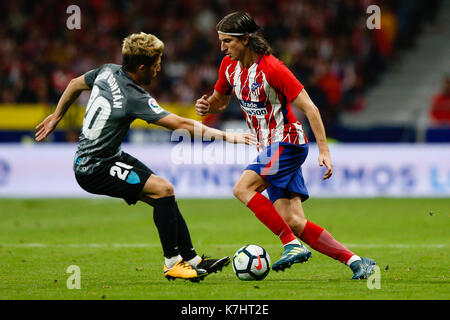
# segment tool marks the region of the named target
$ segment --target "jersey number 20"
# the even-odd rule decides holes
[[[97,139],[100,135],[111,113],[111,106],[108,100],[102,96],[99,96],[99,88],[96,86],[94,86],[88,103],[85,118],[83,122],[83,126],[82,131],[84,136],[89,139],[93,140]]]

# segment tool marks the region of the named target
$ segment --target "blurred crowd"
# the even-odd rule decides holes
[[[440,0],[387,0],[383,1],[361,0],[223,0],[211,1],[189,0],[135,0],[121,1],[89,0],[75,1],[81,10],[81,30],[70,30],[66,27],[67,9],[74,1],[55,1],[49,0],[35,1],[17,0],[0,2],[0,103],[56,103],[70,79],[105,63],[121,63],[121,43],[123,38],[131,33],[143,31],[157,35],[165,44],[161,73],[148,89],[161,102],[175,102],[192,103],[204,93],[211,95],[222,56],[215,26],[221,17],[233,11],[242,10],[249,12],[263,29],[263,33],[273,48],[275,55],[285,62],[307,89],[309,94],[321,110],[326,124],[332,123],[341,110],[357,111],[364,108],[364,92],[374,84],[392,60],[401,55],[402,50],[413,47],[417,36],[426,23],[434,20]],[[367,6],[377,4],[381,10],[381,30],[369,30],[365,24],[370,14],[366,13]],[[229,108],[220,120],[243,117],[237,108]]]
[[[430,112],[430,116],[431,124],[435,126],[439,126],[443,125],[446,126],[450,126],[450,74],[447,74],[444,78],[442,82],[442,86],[441,90],[434,94],[432,98]]]

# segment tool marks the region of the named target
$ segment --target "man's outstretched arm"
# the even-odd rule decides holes
[[[236,133],[226,132],[213,128],[207,126],[197,121],[190,119],[181,117],[174,114],[170,114],[166,116],[155,122],[155,124],[159,125],[171,130],[183,129],[188,131],[191,135],[191,136],[216,140],[224,140],[231,143],[243,143],[247,144],[252,145],[256,144],[256,138],[254,135],[247,133]]]
[[[39,142],[47,138],[50,133],[53,132],[57,125],[63,117],[69,108],[78,98],[82,91],[91,89],[86,83],[83,74],[82,76],[72,79],[66,88],[61,97],[57,105],[55,112],[51,114],[39,124],[36,127],[35,140]]]

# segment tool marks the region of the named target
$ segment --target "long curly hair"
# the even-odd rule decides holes
[[[229,14],[222,18],[216,26],[216,30],[220,32],[231,34],[236,34],[236,37],[241,38],[248,36],[248,46],[250,50],[259,54],[269,55],[272,54],[272,50],[266,39],[263,37],[261,28],[257,25],[251,16],[247,12],[238,11]]]

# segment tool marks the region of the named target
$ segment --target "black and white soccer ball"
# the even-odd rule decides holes
[[[233,258],[232,264],[233,270],[238,278],[241,280],[263,280],[268,274],[270,270],[270,258],[268,254],[265,249],[257,245],[247,245],[237,250]]]

